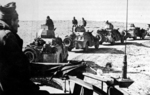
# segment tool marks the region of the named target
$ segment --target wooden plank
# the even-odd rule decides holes
[[[131,94],[127,92],[127,90],[126,92],[124,88],[119,88],[121,87],[116,86],[116,89],[123,93],[123,95],[129,95]]]
[[[37,65],[35,64],[46,65],[66,65],[70,63],[56,63],[44,62],[34,62],[30,64],[34,64]]]
[[[83,73],[84,76],[94,79],[100,81],[106,82],[107,81],[111,81],[113,79],[111,77],[107,76],[98,76],[93,74],[87,73]]]
[[[69,75],[69,80],[75,83],[84,87],[88,89],[93,90],[93,85],[86,82],[80,79],[70,76]]]

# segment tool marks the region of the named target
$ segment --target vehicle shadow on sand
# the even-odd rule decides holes
[[[122,73],[122,71],[120,70],[112,70],[109,72],[114,73]],[[141,73],[139,72],[135,72],[137,71],[133,72],[135,71],[128,71],[127,73],[134,74]]]
[[[118,50],[115,48],[101,48],[97,49],[93,48],[90,48],[86,51],[82,51],[84,50],[78,51],[74,51],[72,52],[79,53],[99,53],[108,54],[106,53],[111,54],[124,54],[124,52],[120,50]]]
[[[112,45],[110,44],[103,44],[103,46],[119,46],[132,45],[145,47],[150,48],[150,42],[145,42],[141,43],[135,42],[131,41],[133,42],[129,41],[126,41],[126,42],[122,44],[120,43],[116,43]],[[149,43],[149,45],[145,45],[144,43],[148,43],[147,44]]]
[[[144,43],[131,42],[126,42],[126,45],[132,45],[144,47],[150,48],[150,46],[146,45],[142,44]]]

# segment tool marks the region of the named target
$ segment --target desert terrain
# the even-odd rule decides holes
[[[135,82],[128,88],[123,90],[129,94],[127,95],[150,95],[150,62],[150,37],[147,37],[143,40],[139,40],[141,39],[135,40],[135,41],[131,39],[127,39],[126,44],[127,57],[128,71],[127,77],[130,77]],[[98,50],[94,50],[94,47],[88,48],[90,49],[86,52],[81,51],[83,50],[77,50],[73,49],[69,54],[68,60],[80,60],[91,61],[100,66],[105,66],[107,62],[111,62],[113,66],[111,67],[115,70],[116,70],[120,71],[114,74],[118,76],[122,76],[121,73],[123,72],[121,72],[123,64],[123,60],[125,51],[125,45],[120,44],[120,42],[117,42],[116,45],[110,45],[109,43],[105,43],[102,45],[100,45]],[[28,44],[32,42],[36,36],[36,34],[40,28],[42,26],[40,25],[45,23],[45,21],[20,21],[20,26],[18,34],[19,34],[24,41],[24,47]],[[65,36],[70,34],[71,32],[71,28],[72,26],[71,21],[67,20],[69,21],[58,20],[60,21],[54,21],[54,24],[57,29],[56,28],[55,34],[63,39],[64,39]],[[94,31],[93,34],[94,35],[95,35],[97,30],[100,29],[102,29],[104,25],[104,23],[103,21],[97,22],[99,21],[87,21],[87,25],[86,30]],[[114,26],[114,28],[119,28],[119,31],[123,31],[121,30],[125,29],[125,23],[119,22],[112,22],[112,23]],[[135,23],[134,22],[135,26],[140,27],[146,29],[147,25],[146,23]],[[97,84],[96,80],[95,82],[92,82],[93,84]],[[109,73],[107,74],[111,74],[113,73]],[[105,74],[106,73],[102,74],[105,75]],[[88,81],[91,82],[90,80]]]

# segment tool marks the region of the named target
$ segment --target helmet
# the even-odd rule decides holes
[[[130,27],[135,27],[135,25],[134,24],[130,24]]]

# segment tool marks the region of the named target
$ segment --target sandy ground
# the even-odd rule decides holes
[[[150,37],[146,37],[146,39],[144,40],[139,40],[133,41],[132,39],[128,39],[126,43],[126,52],[127,56],[128,72],[127,77],[130,77],[134,82],[129,88],[123,89],[124,91],[128,93],[128,95],[150,95],[150,62],[149,64],[150,60]],[[105,43],[102,45],[100,45],[98,50],[95,50],[94,47],[89,48],[89,50],[90,51],[84,52],[81,50],[77,50],[73,49],[70,53],[69,51],[69,60],[82,60],[90,61],[94,62],[100,66],[106,66],[104,65],[108,62],[111,62],[113,65],[112,69],[116,70],[120,71],[120,72],[113,74],[121,77],[122,76],[121,72],[123,64],[123,60],[125,51],[125,45],[121,45],[118,41],[116,44],[117,45],[109,45],[109,43]],[[33,41],[33,40],[36,36],[36,32],[40,29],[40,25],[44,23],[44,21],[38,22],[31,22],[27,21],[29,22],[20,22],[21,25],[20,26],[22,25],[19,30],[20,30],[19,35],[23,38],[24,42],[24,46],[25,46],[31,42]],[[71,29],[71,21],[56,21],[54,22],[57,29],[55,32],[57,36],[59,36],[63,38],[65,37],[65,35],[69,34]],[[92,30],[94,30],[94,35],[98,29],[102,28],[102,27],[104,23],[102,22],[89,22],[87,28],[87,29]],[[124,29],[124,23],[117,22],[113,22],[116,29],[117,28]],[[146,28],[146,24],[134,24],[137,25],[139,27]],[[96,80],[95,82],[89,80],[87,81],[96,84],[98,84]]]
[[[150,42],[148,39],[150,38],[146,38],[146,40],[139,40],[133,41],[132,39],[128,39],[127,43],[127,47],[126,52],[127,50],[127,56],[128,72],[127,77],[131,78],[134,82],[129,88],[125,89],[122,90],[126,91],[129,95],[146,95],[150,94],[150,63],[149,65],[150,59],[149,60],[150,53],[149,55],[150,49]],[[124,56],[124,52],[125,48],[124,45],[116,44],[118,45],[113,45],[113,46],[106,43],[99,47],[99,50],[96,51],[92,48],[91,47],[87,53],[83,53],[81,49],[81,51],[74,50],[68,54],[72,55],[68,57],[70,58],[68,59],[82,60],[82,59],[95,62],[97,64],[100,66],[106,66],[104,65],[108,62],[110,62],[114,65],[113,66],[112,68],[115,70],[119,70],[120,72],[113,74],[115,73],[109,73],[112,75],[117,75],[118,77],[122,77],[122,69]],[[92,81],[88,81],[92,83],[93,83],[93,79]],[[95,84],[97,85],[97,81]],[[105,75],[104,73],[103,75]]]

